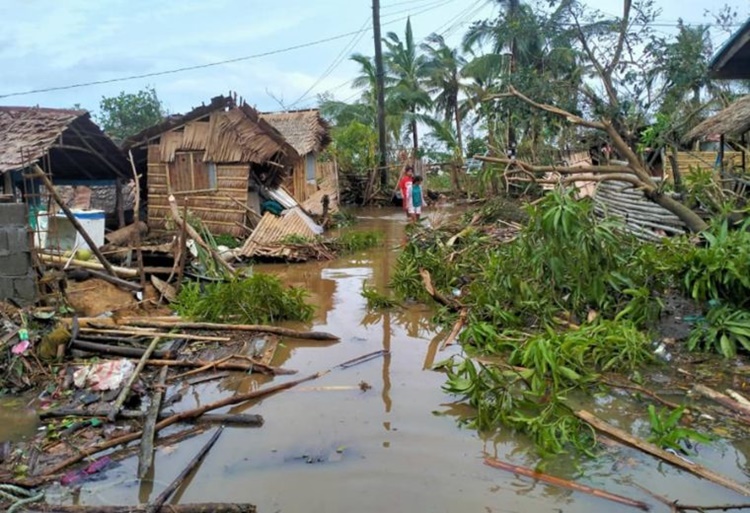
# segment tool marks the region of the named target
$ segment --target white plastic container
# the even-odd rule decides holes
[[[59,241],[60,249],[65,250],[91,249],[89,246],[64,213],[58,213],[55,217],[54,235],[50,234],[51,244],[56,239]],[[73,214],[98,248],[104,245],[105,223],[105,212],[102,210],[72,210]]]

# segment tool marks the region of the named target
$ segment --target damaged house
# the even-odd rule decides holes
[[[156,230],[166,228],[170,217],[169,195],[173,195],[180,208],[187,207],[213,234],[226,234],[238,237],[245,236],[267,208],[276,205],[288,209],[296,206],[299,199],[292,189],[287,193],[284,186],[293,183],[294,169],[301,169],[302,158],[275,128],[250,106],[231,97],[220,96],[212,99],[211,104],[198,107],[186,114],[171,117],[159,124],[145,130],[125,141],[124,147],[132,152],[144,187],[149,226]]]
[[[321,160],[321,154],[331,142],[330,125],[321,117],[318,109],[308,109],[306,110],[261,113],[261,117],[278,130],[283,137],[297,152],[301,158],[295,165],[289,187],[290,191],[306,211],[316,215],[323,215],[323,197],[328,196],[329,212],[334,212],[338,206],[338,183],[335,162]]]
[[[29,210],[29,221],[33,228],[37,228],[37,221],[42,225],[39,229],[51,234],[59,228],[57,235],[66,237],[72,233],[71,227],[66,225],[65,216],[56,212],[56,205],[50,201],[40,179],[31,176],[40,169],[48,176],[67,204],[83,217],[96,217],[94,240],[103,243],[105,216],[124,218],[125,204],[122,185],[132,177],[131,167],[117,145],[92,121],[88,112],[84,110],[61,109],[34,107],[0,107],[0,183],[7,201],[23,201]],[[96,204],[91,198],[94,189],[107,191],[105,200]],[[47,246],[51,239],[42,233],[37,239],[37,245]]]

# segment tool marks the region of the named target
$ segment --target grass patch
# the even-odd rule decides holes
[[[369,286],[364,282],[361,293],[361,296],[365,298],[369,309],[388,309],[400,306],[399,301],[377,291],[377,289]]]
[[[196,282],[185,283],[181,289],[176,302],[171,306],[183,317],[197,321],[260,324],[274,323],[285,320],[308,321],[313,317],[314,307],[305,302],[308,295],[306,290],[294,287],[285,287],[279,278],[271,275],[257,273],[247,279],[234,278],[229,281],[204,284]]]
[[[347,231],[342,233],[335,239],[331,242],[331,246],[341,253],[352,253],[369,249],[380,245],[383,240],[382,233],[375,231]]]

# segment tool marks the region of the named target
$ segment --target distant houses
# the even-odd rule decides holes
[[[93,122],[86,111],[32,107],[0,107],[0,174],[3,194],[14,196],[16,200],[38,201],[40,189],[31,182],[24,184],[23,171],[37,165],[52,178],[55,185],[103,187],[111,192],[101,197],[110,213],[123,209],[123,185],[134,178],[127,154],[132,154],[140,186],[142,211],[151,229],[160,230],[168,227],[170,220],[169,196],[173,196],[180,209],[185,207],[213,233],[246,237],[267,210],[275,212],[296,207],[304,214],[320,215],[335,208],[338,194],[335,163],[321,161],[321,154],[330,142],[329,127],[316,110],[260,113],[246,103],[230,96],[217,96],[206,105],[202,105],[183,115],[173,115],[129,138],[119,147]]]

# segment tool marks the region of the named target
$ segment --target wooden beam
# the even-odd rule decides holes
[[[34,168],[36,172],[34,176],[40,178],[54,200],[63,211],[71,223],[81,235],[88,245],[90,249],[100,262],[106,271],[113,277],[117,276],[112,266],[102,254],[98,247],[94,242],[75,216],[67,206],[57,192],[49,178],[38,164],[34,164]]]

